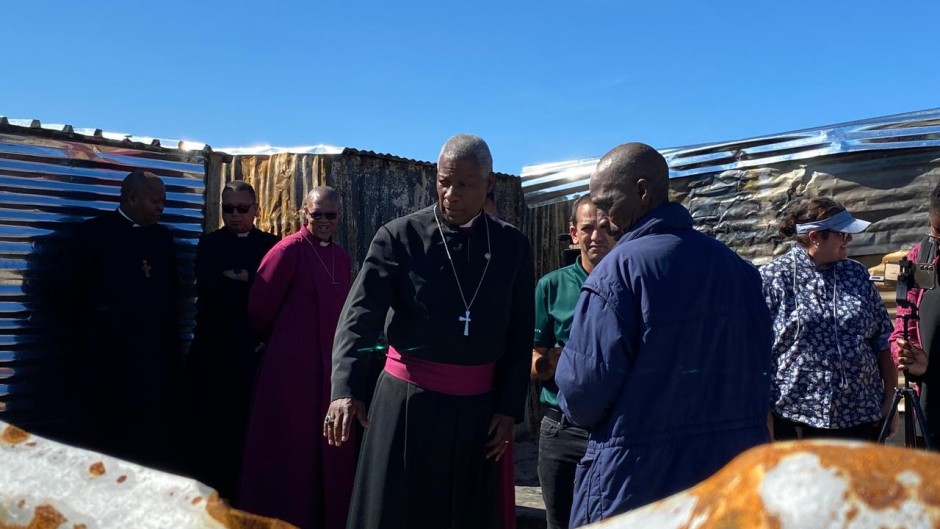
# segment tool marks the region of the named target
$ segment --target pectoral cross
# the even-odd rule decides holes
[[[141,268],[144,274],[145,278],[151,278],[150,274],[151,268],[148,263],[146,259],[142,261],[142,266]]]
[[[463,335],[468,337],[469,331],[469,323],[471,320],[470,316],[470,312],[471,311],[467,310],[464,316],[458,317],[459,321],[464,322],[464,330]]]

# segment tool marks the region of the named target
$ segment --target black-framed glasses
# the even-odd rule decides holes
[[[338,216],[338,212],[320,212],[316,211],[310,213],[310,217],[315,220],[319,220],[324,217],[328,220],[335,220]]]
[[[246,214],[251,210],[251,205],[240,205],[222,204],[222,209],[223,213],[230,214],[234,213],[236,211],[241,214]]]

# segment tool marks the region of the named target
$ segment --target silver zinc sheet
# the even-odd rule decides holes
[[[131,170],[141,168],[158,174],[167,186],[167,206],[161,222],[171,228],[177,241],[182,276],[187,286],[192,284],[195,244],[203,229],[206,145],[113,133],[93,129],[80,129],[67,125],[47,125],[34,120],[17,120],[0,117],[0,302],[0,419],[37,428],[69,413],[68,402],[51,403],[60,374],[56,357],[63,352],[50,304],[55,266],[70,257],[64,254],[64,242],[75,225],[97,213],[117,208],[121,181]],[[182,329],[187,342],[195,318],[192,286],[184,288]]]

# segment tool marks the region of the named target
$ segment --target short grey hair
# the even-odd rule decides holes
[[[487,176],[491,173],[493,165],[491,152],[487,144],[481,137],[470,134],[458,134],[448,139],[442,148],[439,155],[439,160],[445,159],[454,160],[471,159],[475,161]]]
[[[327,186],[318,186],[311,189],[306,196],[305,199],[304,205],[307,206],[319,201],[331,201],[338,205],[340,212],[343,208],[339,193],[334,188]]]

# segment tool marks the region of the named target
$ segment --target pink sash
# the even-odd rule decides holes
[[[495,367],[495,362],[481,365],[470,366],[440,363],[401,355],[391,345],[388,350],[386,362],[384,368],[390,375],[425,389],[439,393],[456,396],[470,396],[483,394],[492,391]]]

